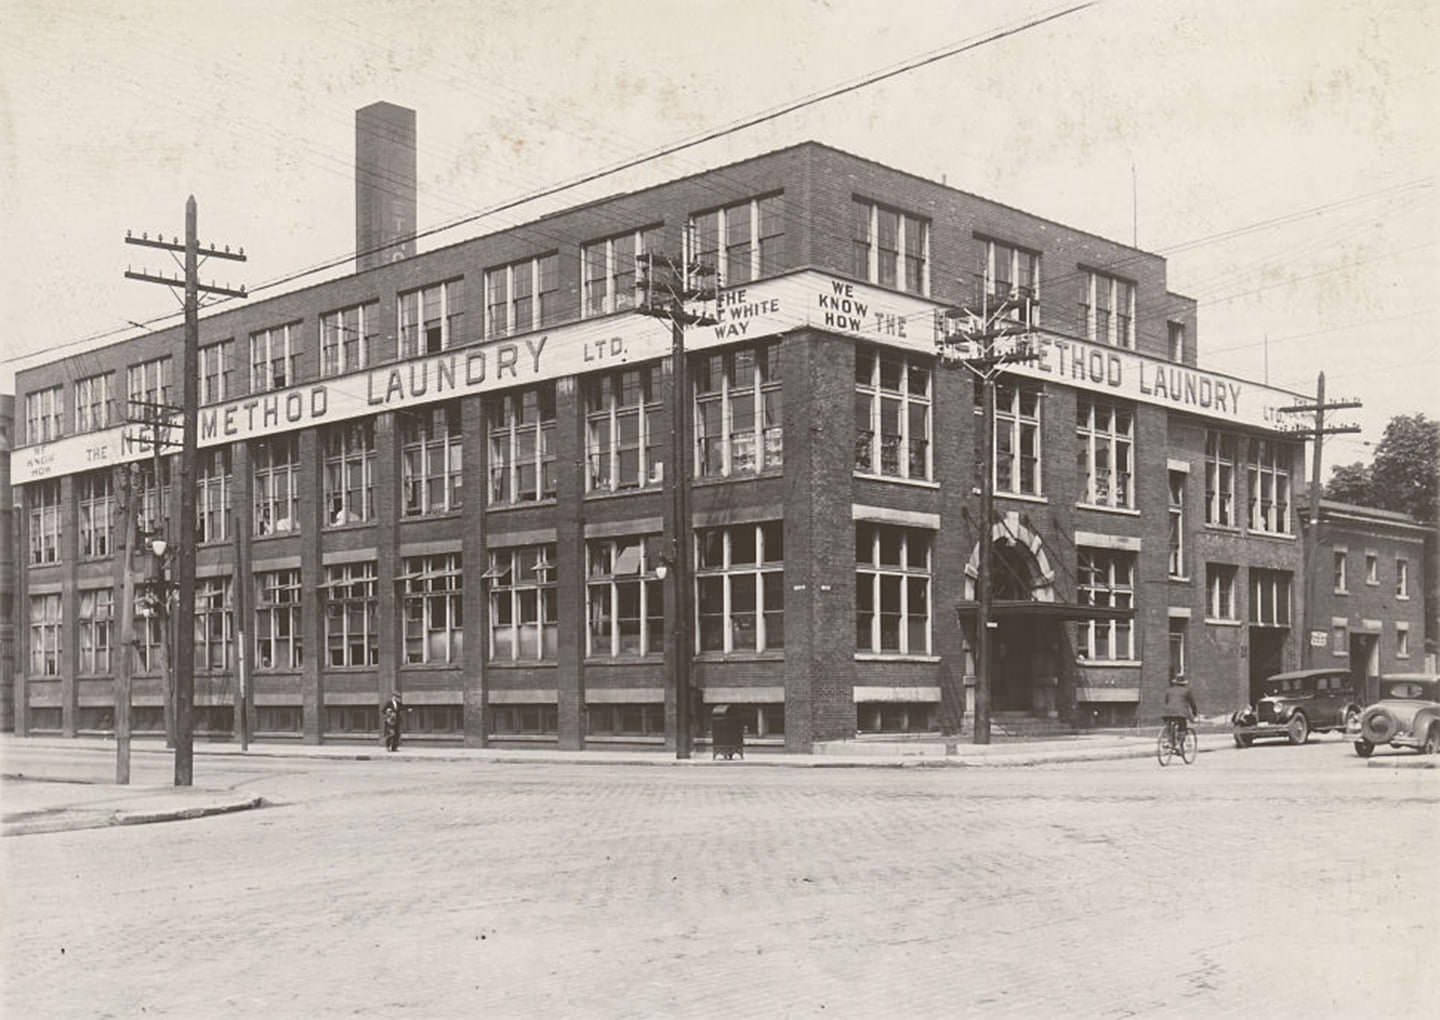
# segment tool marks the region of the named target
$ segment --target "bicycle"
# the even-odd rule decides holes
[[[1186,725],[1184,734],[1177,739],[1176,734],[1176,721],[1172,719],[1165,722],[1157,741],[1157,757],[1161,766],[1167,766],[1176,754],[1187,764],[1193,764],[1198,756],[1198,738],[1193,727]]]

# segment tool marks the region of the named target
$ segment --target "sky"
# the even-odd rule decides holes
[[[13,372],[87,336],[117,341],[180,307],[167,289],[123,279],[126,267],[160,269],[156,252],[124,245],[125,231],[183,235],[185,197],[197,197],[200,241],[246,248],[248,263],[210,262],[203,280],[253,287],[352,252],[354,110],[382,99],[418,110],[419,224],[434,227],[924,56],[1074,6],[995,0],[782,0],[675,0],[639,5],[558,0],[311,0],[307,3],[120,0],[0,0],[0,344],[0,392],[13,392]],[[1167,257],[1170,289],[1199,300],[1198,336],[1202,366],[1309,394],[1324,370],[1328,395],[1362,399],[1363,409],[1336,414],[1364,431],[1326,441],[1326,467],[1369,458],[1392,414],[1440,411],[1440,346],[1433,323],[1440,304],[1437,79],[1440,8],[1433,0],[1102,0],[1082,10],[558,196],[423,239],[421,251],[532,219],[543,212],[812,139]]]

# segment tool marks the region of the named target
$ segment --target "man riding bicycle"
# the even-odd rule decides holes
[[[1198,714],[1198,707],[1195,699],[1188,686],[1188,679],[1182,675],[1172,676],[1165,697],[1163,715],[1166,727],[1172,730],[1176,740],[1183,738],[1189,724]]]

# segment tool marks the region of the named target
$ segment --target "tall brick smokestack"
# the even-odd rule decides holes
[[[356,220],[357,272],[415,254],[414,234],[417,228],[416,182],[417,172],[416,139],[416,111],[388,103],[379,102],[356,111]]]

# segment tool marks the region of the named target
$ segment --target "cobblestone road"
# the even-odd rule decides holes
[[[1205,755],[1195,767],[1161,769],[1151,760],[1012,770],[875,770],[705,769],[277,761],[253,764],[245,787],[288,802],[275,808],[191,822],[4,839],[4,1009],[11,1017],[644,1016],[1210,1016],[1263,1010],[1266,1016],[1431,1015],[1440,996],[1440,885],[1434,878],[1440,823],[1440,771],[1368,767],[1337,742]]]

